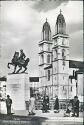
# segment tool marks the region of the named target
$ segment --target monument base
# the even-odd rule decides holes
[[[26,112],[26,105],[25,101],[28,101],[30,97],[30,92],[29,79],[28,74],[22,73],[24,74],[11,74],[7,76],[7,90],[6,88],[7,92],[7,95],[10,95],[10,97],[12,100],[12,107],[15,114],[19,114],[17,113],[21,111],[24,112]]]

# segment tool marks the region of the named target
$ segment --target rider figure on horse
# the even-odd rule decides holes
[[[22,49],[20,51],[20,55],[19,52],[14,51],[16,52],[15,53],[11,61],[11,62],[8,63],[7,67],[10,68],[9,64],[10,65],[13,65],[14,66],[14,70],[13,73],[19,73],[20,69],[21,71],[23,66],[24,70],[20,73],[24,73],[27,69],[28,62],[30,61],[29,58],[25,58],[27,59],[24,58],[26,57]],[[16,72],[17,65],[19,68]]]
[[[19,58],[19,52],[14,51],[16,52],[15,53],[12,59],[12,62],[17,63]]]
[[[20,51],[20,55],[19,59],[20,63],[24,63],[26,55],[25,57],[25,55],[22,49]]]

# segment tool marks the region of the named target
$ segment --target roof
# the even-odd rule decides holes
[[[64,17],[61,12],[60,13],[57,18],[57,23],[56,21],[57,25],[59,23],[63,23],[61,24],[65,23],[65,21]]]
[[[47,30],[51,32],[51,29],[49,23],[47,22],[47,18],[46,21],[43,25],[43,27],[42,31]]]
[[[83,68],[84,70],[84,62],[83,61],[79,61],[69,60],[69,68],[81,68],[79,69]]]

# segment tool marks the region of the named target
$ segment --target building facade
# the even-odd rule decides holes
[[[54,98],[56,95],[60,98],[58,99],[67,99],[72,98],[72,94],[74,98],[75,94],[76,96],[76,81],[74,76],[73,75],[73,69],[70,69],[70,63],[71,63],[69,59],[69,36],[66,31],[66,23],[65,19],[63,15],[60,10],[60,14],[57,17],[55,28],[55,33],[51,38],[51,28],[47,20],[46,21],[43,25],[42,34],[42,39],[39,43],[39,93],[43,94],[41,95],[45,94],[49,95],[50,98]],[[72,75],[73,77],[73,78],[69,76]],[[70,70],[72,71],[70,75]],[[74,71],[76,70],[75,68]]]

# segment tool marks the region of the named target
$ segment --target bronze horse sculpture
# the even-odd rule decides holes
[[[8,65],[10,65],[14,66],[14,70],[13,73],[18,73],[22,70],[22,66],[24,68],[24,69],[25,70],[20,73],[25,73],[26,69],[27,71],[27,67],[29,60],[29,58],[28,58],[25,60],[20,60],[19,57],[19,52],[15,52],[15,53],[10,63],[9,62],[7,66],[10,70],[10,66]],[[16,72],[17,65],[19,68]]]

